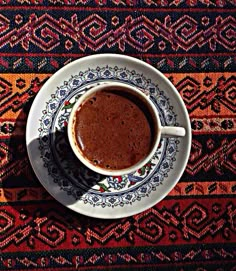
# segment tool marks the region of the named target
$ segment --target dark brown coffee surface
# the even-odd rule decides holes
[[[77,112],[74,126],[76,139],[79,146],[82,151],[83,155],[95,165],[102,168],[117,169],[123,169],[131,166],[135,164],[145,157],[150,151],[153,145],[153,139],[154,135],[152,118],[143,101],[137,99],[134,95],[118,90],[111,90],[107,91],[101,91],[96,93],[83,104]]]

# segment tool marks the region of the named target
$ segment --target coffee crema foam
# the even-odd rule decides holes
[[[74,124],[74,135],[77,144],[84,157],[98,167],[106,169],[115,170],[124,169],[133,166],[148,155],[154,143],[155,134],[157,129],[154,123],[153,118],[146,103],[134,94],[118,89],[111,89],[96,92],[79,107],[75,115]]]

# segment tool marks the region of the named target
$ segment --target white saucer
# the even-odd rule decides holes
[[[26,141],[29,158],[36,175],[42,184],[53,197],[67,207],[77,212],[88,216],[100,218],[119,218],[133,215],[153,206],[167,195],[179,180],[185,169],[190,152],[191,142],[191,129],[189,117],[184,104],[178,92],[164,75],[148,64],[132,57],[112,54],[101,54],[82,58],[67,65],[54,74],[44,85],[36,97],[31,108],[27,122]],[[152,160],[143,168],[132,174],[113,178],[101,176],[86,168],[77,161],[69,146],[66,130],[67,121],[73,104],[79,95],[94,85],[99,84],[107,81],[119,81],[139,87],[148,91],[153,102],[160,113],[162,125],[177,125],[186,128],[186,136],[182,138],[162,138],[161,144]]]

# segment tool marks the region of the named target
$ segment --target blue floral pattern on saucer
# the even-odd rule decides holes
[[[78,75],[72,77],[62,85],[57,88],[45,105],[44,109],[40,118],[40,127],[38,131],[39,145],[41,156],[44,162],[44,166],[56,185],[57,185],[70,196],[77,200],[81,201],[85,204],[91,204],[92,206],[111,207],[129,205],[136,201],[140,201],[158,188],[168,178],[168,173],[173,167],[178,149],[178,139],[174,138],[163,138],[160,143],[159,147],[151,161],[137,171],[127,175],[111,177],[102,176],[93,172],[80,163],[74,155],[69,145],[67,134],[67,124],[72,107],[81,94],[97,84],[102,84],[108,81],[118,81],[135,86],[145,91],[157,108],[159,112],[162,125],[169,126],[177,126],[177,117],[168,99],[163,92],[159,90],[158,86],[142,75],[130,70],[116,66],[106,66],[79,72]]]

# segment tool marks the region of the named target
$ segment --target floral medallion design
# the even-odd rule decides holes
[[[54,183],[57,185],[70,196],[86,204],[90,204],[94,206],[109,207],[122,206],[141,200],[157,189],[167,179],[168,173],[172,168],[174,163],[179,141],[175,138],[164,138],[162,139],[156,152],[151,161],[137,171],[123,176],[102,176],[90,170],[80,163],[71,150],[67,136],[67,124],[71,110],[77,99],[86,91],[95,85],[105,83],[108,81],[118,81],[135,86],[145,91],[155,105],[160,115],[162,125],[177,126],[177,117],[169,100],[159,88],[158,86],[142,75],[124,68],[105,66],[80,72],[75,76],[71,76],[71,78],[62,85],[57,87],[46,104],[40,119],[40,127],[38,131],[39,146],[44,165],[49,174],[53,179]]]

